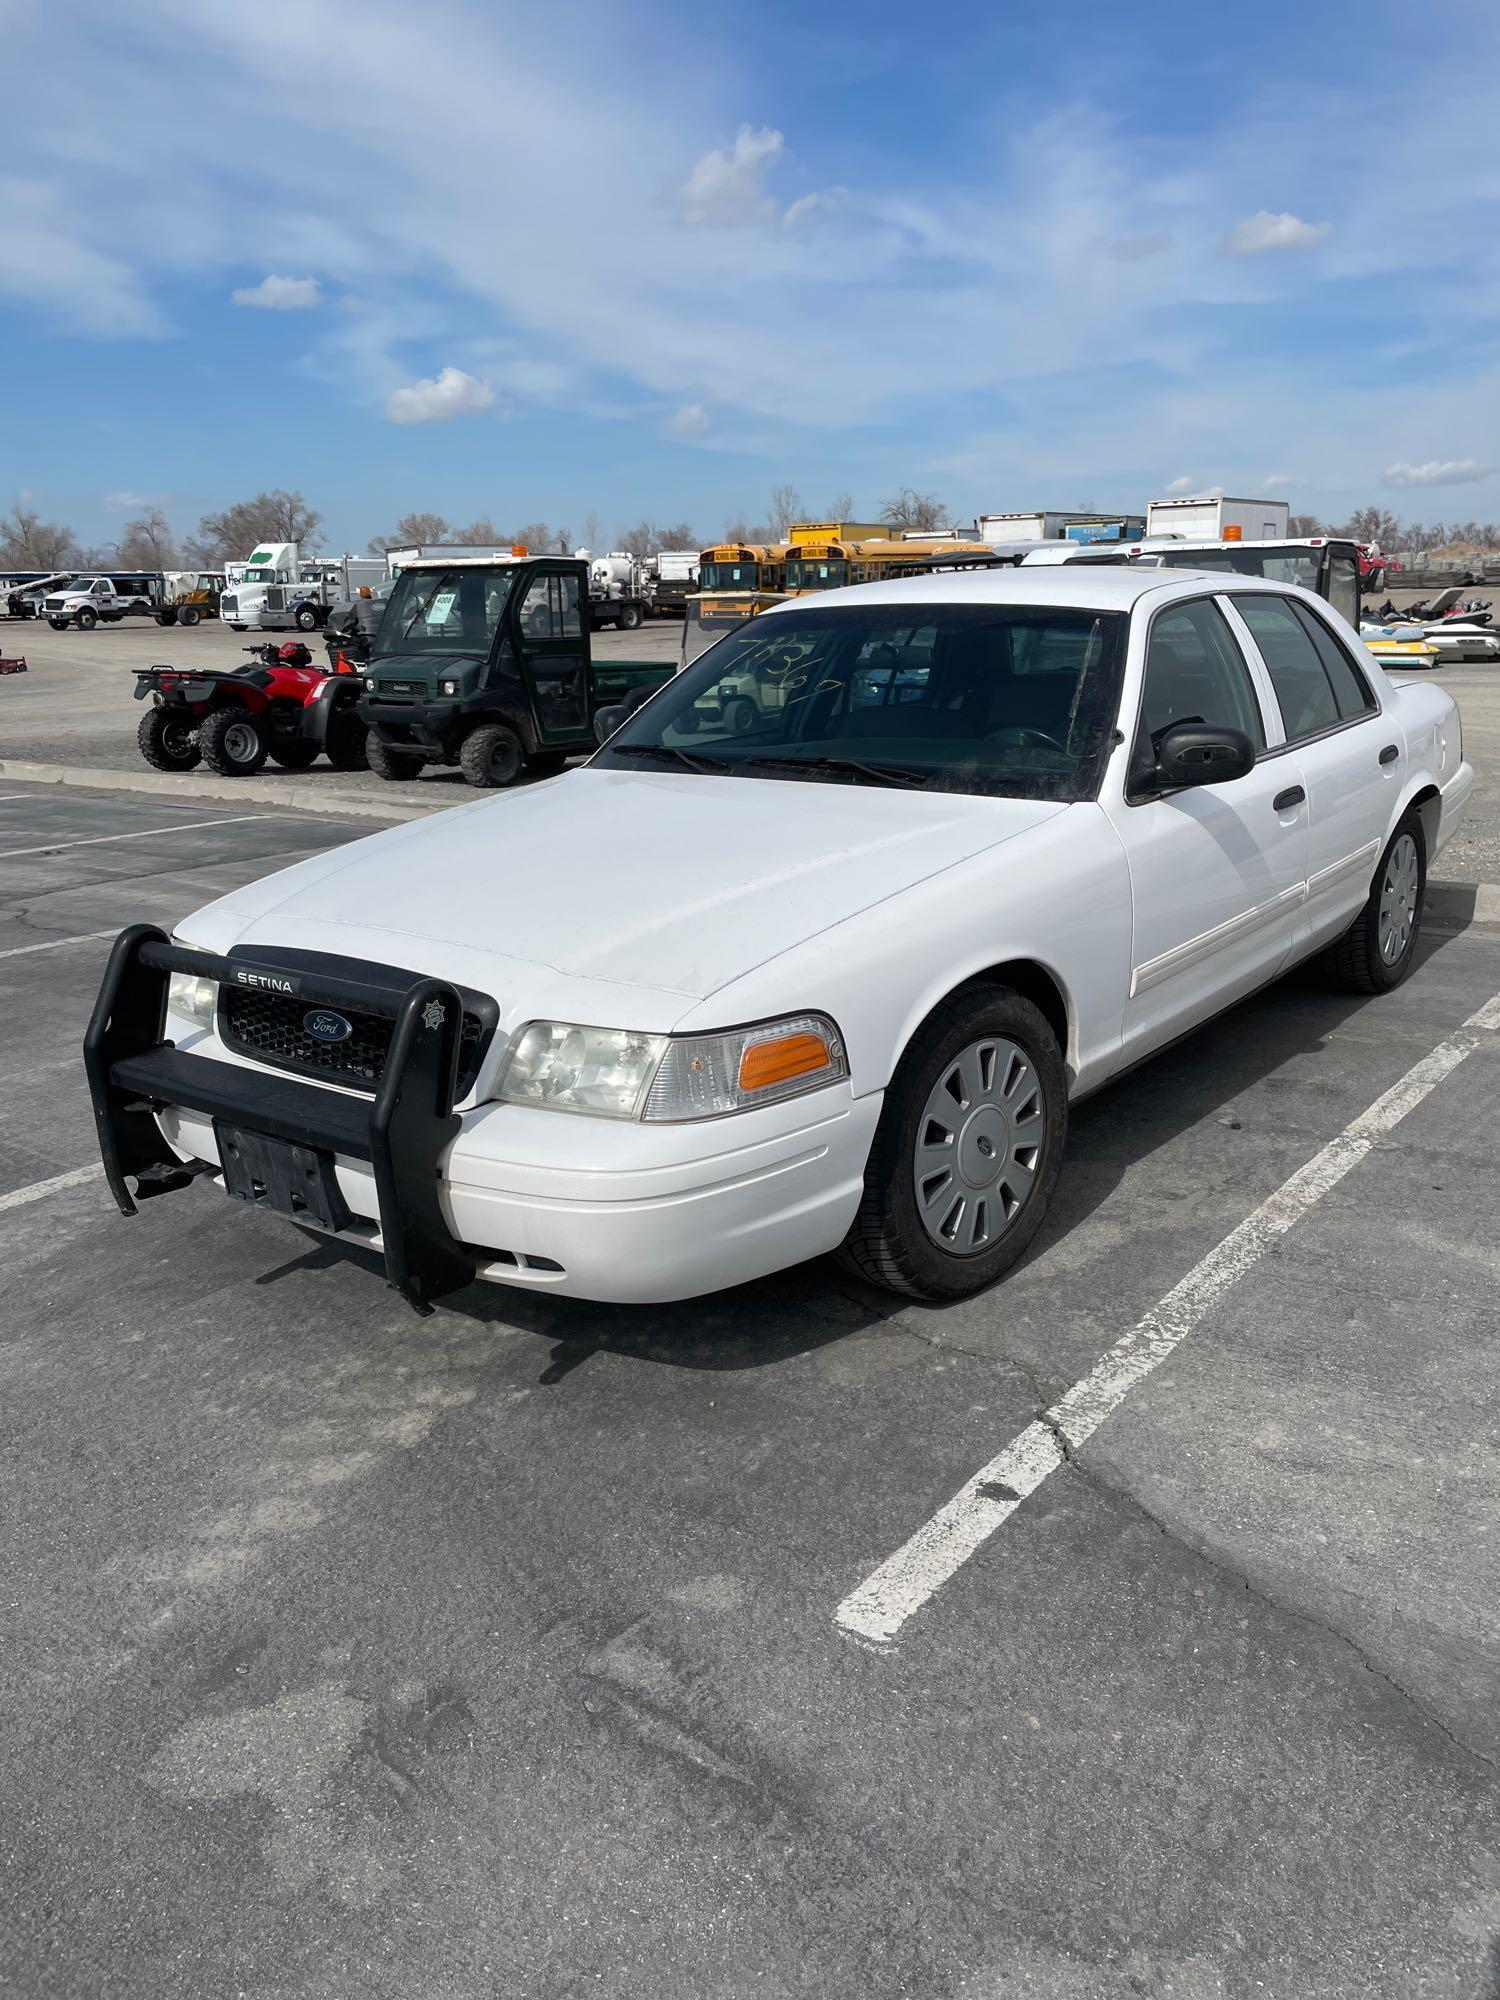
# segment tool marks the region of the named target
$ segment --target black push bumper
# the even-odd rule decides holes
[[[421,1313],[431,1312],[431,1301],[473,1282],[476,1263],[450,1233],[439,1204],[439,1157],[461,1124],[454,1108],[463,1006],[454,987],[423,978],[403,991],[301,970],[293,974],[297,996],[313,1007],[353,1007],[394,1021],[389,1051],[373,1099],[184,1051],[164,1040],[168,975],[177,970],[229,984],[275,983],[284,992],[287,968],[238,956],[232,959],[174,944],[156,927],[138,924],[123,931],[114,945],[85,1040],[85,1062],[106,1176],[123,1215],[134,1215],[137,1201],[186,1187],[207,1164],[181,1162],[161,1135],[154,1113],[169,1106],[196,1111],[214,1120],[227,1190],[240,1198],[334,1228],[349,1220],[332,1177],[333,1155],[368,1161],[374,1170],[387,1281]]]

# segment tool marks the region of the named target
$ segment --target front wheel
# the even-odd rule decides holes
[[[68,620],[64,618],[49,617],[48,622],[52,629],[56,631],[62,631],[67,629]]]
[[[484,789],[509,787],[521,777],[525,762],[523,746],[514,731],[504,724],[494,723],[475,728],[465,740],[460,751],[459,762],[464,777],[471,786]]]
[[[155,621],[159,626],[166,627],[175,624],[177,615],[176,611],[157,611],[154,615]]]
[[[1063,1054],[1044,1016],[1032,1002],[1007,987],[971,988],[940,1003],[911,1039],[888,1089],[866,1169],[863,1199],[840,1254],[860,1276],[893,1292],[938,1300],[967,1297],[993,1283],[1020,1258],[1043,1220],[1061,1164],[1069,1115]]]
[[[238,633],[242,633],[248,629],[245,624],[230,621],[230,629]]]
[[[233,706],[212,711],[203,721],[198,731],[198,744],[204,760],[214,771],[225,776],[248,776],[259,770],[265,762],[269,747],[266,732],[259,718],[243,707]]]
[[[75,615],[78,628],[86,631],[94,629],[98,621],[95,612],[90,608],[84,608]]]
[[[759,714],[754,704],[747,697],[739,696],[725,702],[722,713],[724,723],[732,734],[747,734],[755,728],[759,720]]]
[[[156,705],[141,716],[137,732],[138,747],[145,760],[156,769],[169,772],[183,772],[195,768],[202,759],[197,740],[197,717],[190,709]]]
[[[370,764],[369,745],[373,740],[366,726],[351,708],[331,714],[326,726],[324,750],[330,764],[337,770],[347,772],[368,769]]]
[[[366,743],[366,760],[368,768],[379,779],[392,782],[415,779],[420,771],[424,759],[393,751],[374,729],[369,729]]]
[[[181,624],[188,627],[195,626],[199,623],[202,615],[199,607],[191,605],[182,608],[179,615]]]
[[[302,606],[297,610],[295,621],[298,628],[304,631],[311,631],[317,629],[318,619],[316,611],[311,606]]]
[[[1413,966],[1425,895],[1426,867],[1425,837],[1420,814],[1413,809],[1401,820],[1382,857],[1365,904],[1352,926],[1332,949],[1334,969],[1342,985],[1357,993],[1378,994],[1391,990],[1405,979]]]

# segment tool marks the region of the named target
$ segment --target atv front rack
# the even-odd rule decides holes
[[[261,1141],[281,1142],[323,1162],[316,1176],[330,1192],[330,1201],[307,1203],[307,1218],[335,1228],[348,1215],[333,1185],[330,1157],[343,1154],[373,1166],[387,1280],[420,1314],[430,1313],[433,1300],[473,1282],[476,1264],[452,1236],[439,1204],[439,1159],[461,1125],[454,1108],[463,1010],[459,994],[445,982],[422,978],[403,991],[239,956],[232,959],[173,943],[155,926],[136,924],[116,939],[85,1039],[85,1063],[106,1177],[122,1214],[135,1215],[138,1201],[186,1187],[213,1163],[180,1160],[159,1131],[155,1113],[171,1106],[209,1115],[221,1136],[229,1130],[247,1139],[252,1157]],[[164,1039],[169,975],[173,972],[292,994],[312,1007],[350,1008],[391,1019],[395,1028],[373,1100],[240,1064],[183,1051]],[[226,1186],[250,1199],[234,1179],[220,1149]]]

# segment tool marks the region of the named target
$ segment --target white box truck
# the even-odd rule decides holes
[[[1242,499],[1223,496],[1188,496],[1151,501],[1148,505],[1144,537],[1168,537],[1199,542],[1286,539],[1290,533],[1290,502],[1267,499]]]
[[[995,546],[1024,541],[1081,540],[1126,540],[1138,537],[1145,529],[1144,517],[1081,509],[1077,510],[1036,510],[1028,512],[979,515],[975,525],[975,538]]]

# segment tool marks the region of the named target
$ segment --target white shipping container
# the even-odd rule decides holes
[[[1149,502],[1145,530],[1146,537],[1165,536],[1193,541],[1285,539],[1290,533],[1290,503],[1268,499],[1239,499],[1226,496],[1190,496]]]

